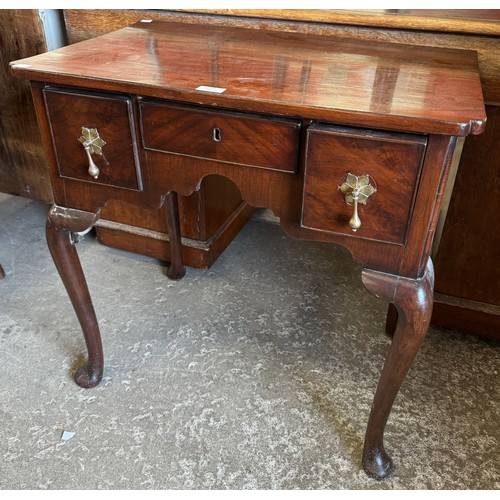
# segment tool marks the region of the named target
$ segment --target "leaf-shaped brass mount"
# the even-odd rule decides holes
[[[88,172],[93,178],[97,179],[100,173],[99,169],[92,159],[91,154],[95,153],[101,155],[102,155],[102,147],[107,143],[101,139],[98,132],[96,128],[82,127],[81,131],[81,135],[78,140],[83,146],[86,152],[88,159],[89,165]]]
[[[374,181],[370,178],[368,174],[357,176],[349,172],[346,177],[346,179],[338,188],[344,195],[345,203],[353,205],[353,214],[349,222],[351,228],[355,233],[361,225],[361,221],[358,212],[358,203],[366,205],[368,198],[377,191]]]

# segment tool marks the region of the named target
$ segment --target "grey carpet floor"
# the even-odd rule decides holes
[[[0,196],[0,258],[7,275],[0,283],[0,488],[5,489],[498,489],[500,485],[500,345],[462,334],[431,329],[398,396],[386,429],[386,446],[397,466],[393,477],[379,483],[366,477],[360,466],[363,438],[372,399],[390,341],[383,333],[386,305],[365,291],[360,281],[360,267],[345,251],[330,245],[295,241],[284,236],[279,226],[259,220],[251,221],[210,270],[189,269],[186,277],[178,282],[169,281],[156,260],[100,246],[90,234],[78,246],[101,327],[106,360],[104,379],[96,389],[79,389],[71,377],[86,351],[75,315],[52,262],[43,236],[47,204],[4,195]]]

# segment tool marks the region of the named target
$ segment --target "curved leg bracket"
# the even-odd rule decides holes
[[[410,279],[365,269],[362,273],[362,280],[366,288],[377,297],[388,301],[394,304],[398,312],[398,321],[392,342],[381,376],[376,392],[370,415],[366,433],[363,456],[363,468],[368,475],[376,479],[382,479],[390,474],[393,469],[393,461],[385,451],[383,441],[384,431],[392,406],[401,385],[408,371],[412,364],[429,326],[432,311],[433,301],[434,272],[432,262],[429,258],[424,276],[420,279]]]
[[[102,378],[104,364],[101,338],[94,309],[86,281],[71,233],[82,232],[93,226],[99,217],[99,213],[91,213],[78,210],[65,208],[54,205],[49,210],[46,227],[46,238],[54,262],[69,296],[83,331],[88,352],[88,362],[78,370],[75,376],[76,383],[82,387],[87,388],[96,386]]]

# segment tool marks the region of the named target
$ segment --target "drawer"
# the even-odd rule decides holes
[[[136,190],[142,189],[131,98],[127,96],[78,91],[50,87],[46,87],[43,92],[51,129],[53,143],[56,155],[59,175],[64,178]],[[95,130],[104,143],[99,154],[93,149],[91,157],[99,172],[97,179],[88,174],[89,160],[83,144],[79,139],[84,133],[82,127]]]
[[[379,132],[317,124],[308,128],[304,189],[302,211],[302,226],[327,232],[397,244],[404,244],[419,175],[426,147],[426,136]],[[349,172],[358,178],[367,174],[370,182],[376,190],[366,201],[365,205],[358,203],[358,211],[361,225],[355,232],[351,229],[349,222],[353,214],[352,200],[345,200],[345,195],[339,187],[345,182]]]
[[[295,172],[297,168],[300,122],[295,120],[263,117],[258,115],[208,110],[201,108],[173,105],[143,100],[140,105],[143,145],[146,149],[250,166],[291,172]]]

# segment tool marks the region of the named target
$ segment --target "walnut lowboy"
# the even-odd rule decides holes
[[[150,209],[165,206],[172,257],[167,276],[176,280],[185,274],[181,250],[177,196],[192,194],[207,175],[223,175],[236,184],[249,204],[274,210],[284,231],[292,237],[341,244],[363,264],[362,281],[371,293],[394,304],[400,315],[369,417],[362,463],[367,474],[381,480],[394,468],[383,444],[384,427],[399,389],[425,335],[433,307],[433,268],[429,255],[443,190],[458,136],[482,133],[486,118],[475,52],[345,40],[318,35],[146,21],[100,37],[10,64],[14,74],[29,80],[50,167],[55,203],[48,214],[47,241],[54,260],[78,316],[88,348],[88,362],[76,373],[76,382],[83,387],[94,387],[102,378],[104,363],[99,327],[71,233],[91,228],[110,199]]]

